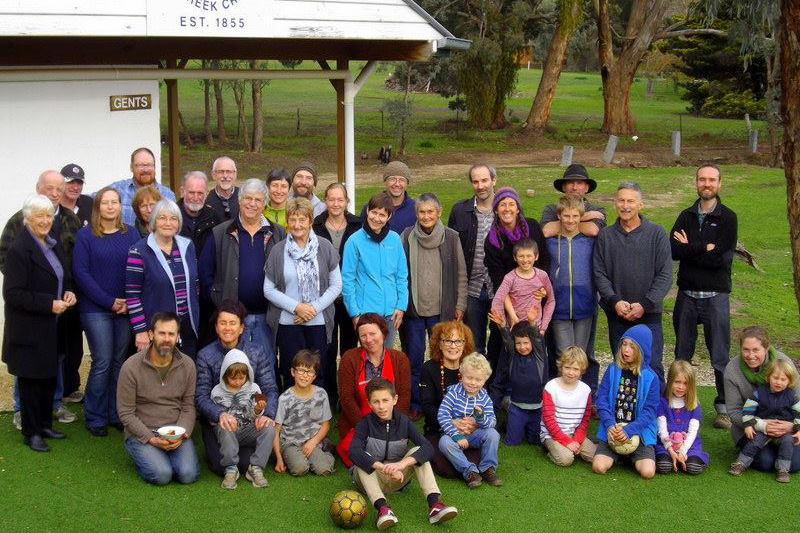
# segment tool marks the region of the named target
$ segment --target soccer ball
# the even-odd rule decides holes
[[[345,490],[337,493],[332,499],[329,510],[331,518],[336,525],[345,529],[354,529],[360,526],[368,514],[368,508],[366,499],[358,492],[353,490]]]
[[[640,443],[640,439],[638,435],[634,435],[628,439],[625,443],[618,443],[615,441],[610,441],[609,444],[613,451],[620,455],[629,455],[633,453],[638,447]],[[619,423],[620,426],[625,426],[627,423]]]

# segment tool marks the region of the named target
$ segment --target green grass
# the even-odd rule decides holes
[[[340,463],[335,474],[327,479],[310,476],[298,479],[268,471],[269,488],[257,490],[242,478],[236,491],[221,490],[218,478],[203,467],[201,477],[194,485],[154,487],[139,480],[123,448],[121,435],[112,429],[108,438],[93,438],[77,423],[59,426],[70,438],[52,443],[53,452],[39,455],[22,446],[20,434],[12,427],[9,414],[0,415],[0,531],[32,531],[36,532],[179,531],[334,531],[326,510],[332,494],[351,486],[349,477]],[[727,475],[727,467],[735,456],[728,432],[711,428],[713,389],[700,390],[707,421],[700,427],[704,445],[711,457],[711,466],[699,477],[671,475],[643,481],[629,467],[617,466],[604,476],[593,475],[588,464],[580,462],[565,470],[549,463],[539,448],[526,445],[511,447],[501,445],[499,473],[506,483],[502,488],[484,486],[471,491],[459,480],[438,480],[446,502],[458,506],[461,516],[440,528],[444,531],[491,531],[495,532],[589,530],[651,531],[661,522],[700,531],[741,531],[757,527],[763,531],[777,531],[787,527],[787,504],[795,490],[775,482],[772,475],[748,471],[742,480]],[[388,498],[400,521],[399,531],[428,530],[424,500],[416,484],[406,492]],[[374,531],[375,510],[371,509],[363,530]]]

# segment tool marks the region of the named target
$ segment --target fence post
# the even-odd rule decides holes
[[[758,150],[758,130],[751,129],[748,133],[748,144],[749,150],[751,154],[756,154]]]
[[[681,149],[681,131],[672,131],[672,154],[676,157],[680,157]]]
[[[561,165],[563,167],[567,167],[572,164],[573,154],[574,149],[573,146],[565,145],[562,150]]]
[[[608,165],[612,162],[617,144],[619,139],[616,135],[609,135],[609,138],[605,150],[603,154],[603,159]]]

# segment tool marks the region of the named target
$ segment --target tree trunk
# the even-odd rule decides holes
[[[548,123],[552,103],[563,66],[570,39],[575,30],[579,26],[582,19],[582,2],[574,0],[561,0],[560,6],[561,10],[554,34],[550,42],[541,77],[533,103],[524,127],[532,134],[537,135],[543,132]]]
[[[800,4],[793,0],[782,0],[781,4],[780,57],[782,86],[781,99],[784,130],[784,167],[787,184],[787,207],[793,263],[794,292],[800,308]]]
[[[210,88],[211,84],[210,80],[207,79],[202,81],[204,97],[204,121],[203,126],[207,147],[214,147],[214,140],[211,128],[211,109]],[[202,68],[206,69],[209,68],[210,61],[206,60],[202,60]]]
[[[182,113],[178,110],[178,116],[180,125],[184,133],[185,143],[187,147],[193,147],[193,142],[188,128],[183,117]]]
[[[250,133],[250,125],[246,118],[245,99],[245,82],[242,80],[235,80],[232,85],[235,100],[239,113],[239,120],[242,130],[242,136],[243,146],[245,151],[251,151],[251,147],[250,144],[252,140]]]
[[[262,93],[264,82],[263,80],[251,80],[251,90],[253,113],[253,130],[251,144],[252,152],[261,153],[263,142],[263,137],[264,123],[262,105]],[[257,61],[250,61],[250,69],[257,69]]]
[[[215,99],[217,130],[217,137],[220,143],[224,144],[228,142],[225,127],[223,92],[221,80],[213,80],[213,84]],[[214,68],[219,68],[220,64],[219,61],[214,61],[213,64]]]
[[[625,33],[618,57],[614,57],[609,5],[609,0],[599,0],[597,6],[598,50],[604,97],[604,116],[603,131],[611,134],[628,135],[635,132],[635,122],[629,107],[631,87],[636,73],[659,29],[669,2],[665,0],[635,0],[631,6]]]

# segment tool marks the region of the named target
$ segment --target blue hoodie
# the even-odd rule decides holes
[[[650,368],[650,363],[652,343],[652,332],[646,325],[642,324],[631,327],[625,332],[621,339],[629,339],[636,343],[642,353],[642,358],[637,389],[635,420],[624,427],[627,436],[640,435],[643,445],[652,445],[656,443],[657,430],[657,411],[659,402],[660,382],[655,374]],[[614,409],[617,393],[617,386],[622,374],[622,369],[618,366],[616,356],[615,360],[606,370],[596,395],[596,406],[600,420],[598,425],[597,438],[602,441],[607,442],[607,434],[608,428],[616,424]]]

